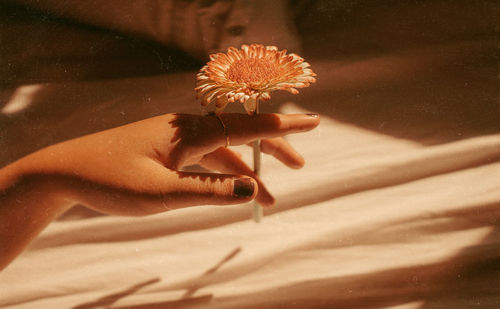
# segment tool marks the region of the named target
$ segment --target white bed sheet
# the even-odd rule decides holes
[[[495,308],[500,306],[500,236],[500,136],[497,126],[486,123],[484,133],[473,133],[443,140],[453,126],[439,119],[430,119],[417,125],[409,124],[406,130],[419,133],[408,139],[371,128],[336,116],[335,105],[328,106],[329,100],[346,99],[351,91],[396,84],[410,74],[406,88],[414,76],[423,79],[418,63],[440,53],[401,54],[371,61],[350,63],[312,62],[319,72],[319,82],[294,103],[277,104],[284,113],[316,111],[321,106],[321,124],[315,131],[288,137],[290,141],[306,157],[306,166],[300,171],[289,170],[267,156],[263,162],[263,178],[277,198],[277,205],[266,213],[262,224],[252,222],[250,205],[195,207],[142,218],[95,216],[55,221],[0,276],[0,306],[11,308],[469,308]],[[45,130],[30,133],[48,143],[168,111],[200,112],[191,89],[195,72],[173,75],[120,80],[42,85],[38,90],[48,107],[37,112],[49,119],[43,122],[35,115],[32,122]],[[39,146],[25,141],[12,148],[12,157],[18,156]],[[23,124],[14,123],[3,132],[27,136]],[[384,59],[405,70],[384,74]],[[399,102],[392,102],[393,110],[386,110],[387,117],[398,117]],[[250,148],[237,147],[249,163],[251,157]],[[34,95],[25,103],[33,108],[38,103]],[[371,69],[364,75],[356,75],[360,67]],[[24,98],[12,96],[13,104]],[[445,76],[455,74],[445,70]]]

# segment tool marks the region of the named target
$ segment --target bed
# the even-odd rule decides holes
[[[251,205],[194,207],[141,218],[103,216],[78,205],[51,224],[0,276],[0,306],[4,308],[419,308],[500,308],[500,89],[498,75],[498,33],[494,33],[499,10],[494,0],[472,4],[466,1],[406,1],[377,5],[360,0],[347,4],[319,1],[295,1],[303,54],[318,76],[318,82],[296,96],[277,94],[263,112],[319,112],[322,124],[309,133],[288,136],[288,141],[302,153],[307,163],[302,170],[292,171],[271,158],[263,157],[263,178],[278,203],[266,212],[261,224],[251,221]],[[172,51],[159,43],[129,38],[125,32],[110,32],[51,16],[47,23],[33,22],[45,15],[10,4],[4,5],[11,11],[21,12],[28,17],[5,18],[12,41],[2,53],[11,56],[15,46],[22,46],[11,33],[28,30],[41,31],[25,43],[39,42],[37,53],[27,51],[22,60],[31,59],[36,68],[3,72],[5,77],[0,96],[1,164],[6,164],[36,149],[63,140],[167,112],[201,113],[192,89],[199,62],[193,55],[168,58]],[[41,48],[40,32],[48,42],[62,42],[48,50]],[[251,148],[237,146],[246,161],[251,162]],[[89,45],[103,49],[88,56]],[[72,33],[82,39],[65,42]]]

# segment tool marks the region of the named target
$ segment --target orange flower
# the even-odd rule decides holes
[[[250,115],[256,111],[259,99],[266,101],[271,98],[270,92],[276,90],[285,90],[293,94],[298,94],[297,88],[307,87],[316,81],[315,75],[302,57],[292,53],[288,55],[286,50],[278,51],[276,46],[265,46],[258,44],[242,45],[240,50],[230,47],[226,53],[219,53],[210,55],[211,60],[203,67],[197,75],[197,97],[201,97],[201,103],[204,107],[215,100],[216,114],[220,114],[228,103],[239,101]]]

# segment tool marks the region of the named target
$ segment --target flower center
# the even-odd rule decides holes
[[[258,83],[266,82],[278,76],[280,72],[277,64],[266,59],[258,58],[246,58],[239,60],[235,61],[229,68],[227,72],[227,76],[229,80],[239,83],[253,84]]]

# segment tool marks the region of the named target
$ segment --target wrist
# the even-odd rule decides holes
[[[5,167],[0,170],[0,219],[0,246],[3,252],[0,258],[0,270],[4,267],[19,254],[28,243],[34,238],[52,221],[71,206],[71,202],[65,198],[64,187],[59,179],[46,175],[38,175],[26,173],[21,173],[16,164]]]
[[[30,193],[32,190],[34,195],[35,194],[45,197],[44,199],[50,199],[62,201],[66,199],[67,186],[62,177],[50,172],[48,168],[41,168],[36,156],[30,155],[10,164],[0,169],[0,195],[4,195],[10,192],[17,192]]]

